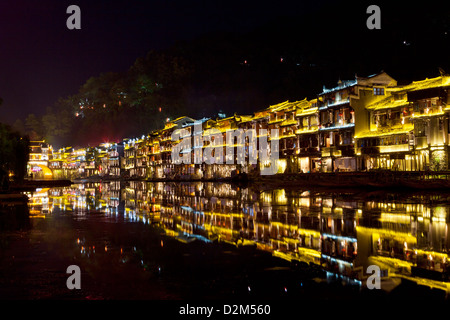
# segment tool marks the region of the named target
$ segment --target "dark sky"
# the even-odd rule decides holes
[[[138,57],[143,56],[150,50],[167,48],[177,41],[188,41],[202,35],[219,31],[248,32],[274,21],[279,17],[291,18],[294,23],[303,17],[315,14],[319,18],[311,23],[311,28],[318,29],[317,48],[332,56],[336,50],[358,52],[356,41],[355,26],[366,30],[365,21],[368,16],[364,10],[368,4],[380,4],[381,9],[382,33],[368,32],[362,36],[368,37],[369,49],[383,54],[388,57],[382,64],[395,64],[402,61],[403,52],[399,52],[397,47],[391,47],[392,41],[386,46],[390,39],[401,45],[425,30],[430,33],[423,33],[422,38],[428,39],[428,34],[440,35],[419,51],[412,45],[401,49],[409,50],[408,65],[417,69],[417,63],[434,59],[434,52],[440,52],[436,65],[448,67],[448,60],[443,52],[448,50],[450,27],[450,11],[448,1],[409,2],[372,0],[320,0],[309,1],[293,0],[248,0],[208,1],[176,0],[69,0],[16,0],[0,2],[0,96],[4,101],[0,109],[0,122],[12,123],[19,118],[23,120],[31,112],[40,115],[60,97],[76,94],[80,86],[91,76],[97,76],[103,72],[119,72],[128,69]],[[77,4],[81,9],[81,30],[70,30],[66,28],[67,6]],[[328,48],[327,43],[331,31],[335,31],[342,43],[342,48]],[[327,9],[332,11],[327,27],[320,29],[324,24],[321,14]],[[301,34],[290,34],[281,41],[301,41]],[[388,52],[396,50],[398,60],[390,59]],[[371,63],[361,54],[360,64]],[[433,76],[426,74],[420,70],[420,77]],[[440,22],[433,18],[439,12]],[[309,30],[300,30],[306,34]],[[345,20],[352,20],[349,25]]]
[[[96,76],[102,72],[126,70],[134,62],[137,57],[145,55],[150,49],[163,49],[178,40],[188,40],[203,34],[220,30],[239,32],[246,32],[280,15],[298,15],[321,7],[326,1],[303,2],[299,1],[194,1],[92,0],[88,1],[74,0],[15,0],[0,2],[0,97],[4,100],[0,114],[0,121],[12,123],[19,118],[23,119],[31,112],[42,114],[47,106],[51,106],[60,97],[64,97],[77,92],[79,87],[91,76]],[[69,16],[65,11],[70,4],[77,4],[81,10],[81,30],[70,30],[66,28],[66,21]]]

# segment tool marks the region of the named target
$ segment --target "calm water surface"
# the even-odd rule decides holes
[[[0,299],[199,299],[240,298],[291,299],[420,298],[445,299],[450,286],[448,259],[450,194],[436,193],[389,192],[356,190],[305,190],[277,188],[264,190],[217,183],[152,183],[132,181],[126,182],[113,181],[102,183],[81,184],[63,188],[40,189],[28,194],[30,200],[28,205],[2,203],[0,220]],[[78,265],[81,270],[81,290],[69,290],[66,286],[68,265]],[[366,288],[369,265],[377,265],[381,272],[381,290]]]

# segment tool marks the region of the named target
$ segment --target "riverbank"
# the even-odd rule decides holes
[[[424,171],[411,172],[379,170],[380,171],[360,172],[343,172],[289,173],[270,175],[249,175],[243,174],[231,177],[206,179],[195,179],[188,177],[177,177],[169,179],[143,179],[149,182],[191,182],[195,181],[212,182],[222,182],[255,185],[263,188],[282,187],[315,187],[338,188],[355,188],[378,189],[431,189],[433,190],[446,188],[450,188],[450,172]]]
[[[354,188],[387,189],[387,188],[404,189],[437,189],[450,188],[450,172],[414,172],[392,171],[374,171],[370,172],[344,172],[285,174],[266,176],[261,176],[256,179],[251,179],[252,183],[267,187],[272,187],[281,185],[288,187],[296,186]]]
[[[8,192],[13,192],[33,191],[37,188],[45,188],[58,187],[69,186],[73,184],[72,180],[67,179],[63,179],[53,180],[48,179],[46,180],[25,180],[19,183],[11,183],[9,186]]]
[[[73,183],[103,182],[114,181],[135,181],[158,182],[225,182],[229,183],[236,182],[245,182],[249,180],[246,175],[241,175],[233,177],[213,178],[197,178],[189,176],[176,177],[166,178],[156,178],[128,177],[108,176],[102,177],[96,176],[84,178],[74,179]]]
[[[381,171],[359,172],[337,172],[315,173],[287,173],[272,175],[248,175],[243,174],[231,177],[202,179],[189,176],[183,176],[167,178],[147,178],[100,177],[98,176],[72,180],[75,183],[118,181],[174,182],[223,182],[230,183],[249,184],[264,187],[277,187],[281,186],[290,187],[317,187],[340,188],[359,188],[382,189],[390,188],[415,189],[437,189],[450,188],[450,171],[439,172],[435,171],[418,171],[412,172],[379,170]]]

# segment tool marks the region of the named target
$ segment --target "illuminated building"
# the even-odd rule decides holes
[[[189,117],[184,116],[167,122],[164,127],[160,132],[159,148],[161,164],[156,166],[156,171],[158,174],[162,174],[161,178],[174,178],[178,174],[177,169],[180,169],[172,162],[172,147],[180,140],[172,141],[172,135],[175,130],[179,129],[186,128],[183,132],[187,132],[186,134],[190,135],[191,133],[189,129],[191,124],[195,124],[195,120]],[[180,136],[179,139],[183,139]]]
[[[319,113],[318,111],[317,98],[310,101],[305,100],[297,107],[295,116],[298,121],[298,124],[295,133],[297,137],[297,148],[295,158],[297,162],[297,172],[305,173],[316,172],[320,169],[321,157],[319,146]]]
[[[370,115],[369,130],[361,131],[354,136],[357,141],[356,152],[361,158],[361,169],[384,169],[408,171],[430,170],[446,170],[448,166],[448,140],[449,128],[447,115],[448,90],[450,83],[448,75],[435,78],[417,81],[405,86],[397,86],[386,91],[386,98],[366,106]]]
[[[54,180],[55,179],[64,179],[68,177],[68,174],[67,169],[65,164],[67,159],[71,153],[72,151],[72,147],[65,147],[57,150],[52,149],[52,153],[49,157],[49,167],[52,171]]]
[[[117,168],[121,166],[120,160],[121,160],[123,156],[123,162],[122,166],[124,170],[125,175],[134,178],[147,178],[148,176],[147,172],[149,165],[148,161],[149,147],[148,138],[144,134],[142,137],[134,139],[124,139],[123,145],[121,145],[120,153],[119,151],[116,152]]]
[[[141,178],[147,178],[148,158],[149,147],[147,138],[146,136],[142,136],[137,142],[136,140],[135,147],[136,150],[135,155],[135,169],[134,174],[129,173],[131,177],[135,176]]]
[[[107,164],[107,171],[109,176],[112,177],[120,177],[121,175],[121,159],[123,158],[124,154],[124,146],[122,142],[120,143],[113,143],[108,145],[107,150],[107,155],[108,159]]]
[[[278,168],[278,173],[291,173],[296,172],[294,154],[295,156],[298,145],[295,132],[298,127],[298,121],[296,117],[297,104],[301,104],[301,102],[291,102],[287,101],[270,107],[269,120],[267,124],[270,137],[269,140],[278,139],[279,157],[277,166]],[[278,136],[276,137],[272,134],[272,130],[278,130]]]
[[[49,164],[49,152],[51,153],[52,148],[44,141],[30,141],[29,150],[29,158],[27,166],[27,171],[28,175],[36,179],[47,179],[52,178],[52,171],[48,168]]]
[[[108,155],[108,150],[109,144],[105,143],[101,144],[95,148],[96,150],[96,158],[95,156],[96,162],[97,174],[100,176],[104,176],[108,174],[108,168],[109,164]]]
[[[208,137],[209,130],[215,122],[215,121],[208,118],[204,118],[198,120],[190,121],[178,126],[174,133],[177,138],[174,137],[173,145],[178,144],[179,146],[183,146],[178,154],[180,160],[173,160],[174,168],[174,176],[183,179],[198,179],[207,178],[208,173],[204,173],[203,155],[204,149],[204,136]],[[174,153],[175,155],[176,150],[172,149]]]
[[[157,169],[157,165],[161,163],[160,143],[159,132],[160,131],[151,132],[147,137],[148,155],[148,159],[147,178],[158,178],[162,177],[162,171],[158,172]]]
[[[338,86],[331,89],[324,88],[323,92],[318,95],[318,105],[320,126],[319,131],[319,143],[322,156],[321,171],[325,172],[340,171],[355,171],[357,167],[354,136],[358,136],[361,131],[367,130],[368,116],[365,107],[368,103],[373,103],[384,98],[388,90],[396,86],[397,82],[384,72],[367,77],[355,77],[355,80],[345,81],[339,81]]]
[[[125,171],[127,176],[129,176],[134,172],[135,164],[135,155],[134,140],[132,139],[124,139],[124,150],[123,167]]]
[[[55,151],[43,141],[31,141],[28,172],[34,174],[35,178],[51,177],[52,173],[54,178],[80,178],[96,175],[113,178],[126,177],[137,179],[180,179],[184,180],[211,179],[229,177],[236,173],[247,173],[251,176],[259,176],[260,170],[272,165],[271,160],[260,161],[261,138],[274,143],[279,156],[275,164],[277,174],[348,171],[366,171],[376,169],[403,171],[435,171],[448,170],[450,129],[448,117],[450,113],[449,100],[450,76],[446,75],[402,85],[384,72],[366,77],[356,77],[351,81],[339,81],[337,88],[325,89],[313,99],[279,103],[247,115],[221,116],[215,120],[207,118],[196,120],[185,116],[172,120],[168,119],[163,128],[137,138],[125,139],[120,143],[104,143],[94,148],[63,148]],[[245,133],[256,132],[257,143],[250,142],[249,135],[241,142],[233,136],[229,139],[228,133],[235,133],[240,130]],[[172,159],[174,148],[185,142],[190,146],[185,148],[180,148],[179,159]],[[214,163],[207,162],[208,155],[215,159]],[[241,164],[238,157],[243,154],[245,159]],[[278,136],[270,135],[277,130]]]
[[[85,151],[85,153],[84,157],[81,162],[81,166],[83,169],[83,176],[81,177],[88,177],[96,175],[97,167],[96,169],[95,149],[94,147],[87,147]]]
[[[85,170],[86,152],[86,148],[78,148],[80,149],[75,149],[73,152],[74,164],[72,168],[71,168],[73,171],[71,176],[74,177],[85,177]]]
[[[231,133],[236,131],[241,120],[240,116],[235,115],[230,117],[222,118],[215,120],[209,120],[205,122],[202,138],[202,148],[203,156],[201,169],[203,173],[203,177],[207,179],[226,177],[230,177],[233,171],[242,170],[241,165],[236,162],[237,158],[238,148],[245,146],[240,145],[238,141],[234,139],[227,139],[227,135],[231,136]],[[211,158],[214,158],[214,164],[208,164],[207,159],[207,149],[210,148]]]
[[[448,155],[449,137],[450,129],[448,117],[450,109],[448,105],[450,101],[449,89],[450,87],[450,76],[439,76],[441,77],[414,82],[406,88],[408,100],[412,109],[411,119],[414,126],[413,136],[414,153],[416,159],[419,164],[417,169],[429,169],[435,171],[448,170]],[[422,159],[425,159],[420,166]]]
[[[270,107],[265,109],[257,111],[253,114],[253,117],[247,117],[242,119],[240,126],[245,129],[251,129],[256,131],[257,138],[260,139],[266,135],[268,141],[270,135],[270,131],[268,129],[268,124],[270,120],[270,114],[271,110]],[[259,173],[262,168],[271,165],[260,161],[258,154],[258,159],[256,166],[249,164],[249,170],[246,171],[249,173]]]
[[[413,128],[411,121],[411,111],[405,92],[394,90],[386,98],[369,105],[366,108],[369,112],[370,121],[368,130],[361,132],[355,136],[356,144],[356,152],[360,159],[360,169],[385,169],[404,170],[411,169],[410,162],[406,162],[405,159],[411,159],[413,150],[410,144],[410,140]]]

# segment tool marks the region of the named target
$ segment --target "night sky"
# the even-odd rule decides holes
[[[38,114],[44,112],[45,108],[52,105],[58,98],[77,93],[79,87],[91,76],[97,76],[100,72],[123,71],[130,67],[137,58],[146,54],[149,50],[165,48],[180,40],[188,40],[204,34],[220,30],[238,32],[245,32],[270,20],[278,15],[295,14],[318,6],[317,1],[314,5],[302,4],[298,1],[256,2],[227,1],[222,3],[215,1],[178,1],[100,0],[82,1],[46,0],[42,1],[30,0],[18,0],[16,1],[1,1],[0,6],[0,96],[5,100],[1,108],[0,121],[13,123],[17,118],[23,119],[31,112]],[[70,30],[66,28],[66,21],[69,16],[65,11],[70,4],[77,4],[81,10],[81,30]]]
[[[146,54],[149,50],[166,48],[178,41],[188,41],[202,35],[218,31],[247,32],[281,16],[297,16],[319,11],[334,1],[317,0],[309,2],[294,1],[167,1],[111,0],[107,1],[95,0],[88,1],[42,0],[17,0],[0,2],[0,97],[4,100],[0,114],[0,121],[12,123],[19,118],[23,120],[30,113],[41,114],[59,98],[77,93],[79,88],[89,77],[98,75],[102,72],[121,72],[130,67],[137,58]],[[67,30],[66,25],[67,15],[66,8],[72,4],[77,4],[81,9],[81,30]],[[364,11],[356,19],[363,24],[367,17]],[[343,13],[349,8],[343,5],[336,15]],[[347,30],[343,37],[349,37]],[[320,44],[324,39],[317,39]],[[298,38],[294,33],[293,39]]]

